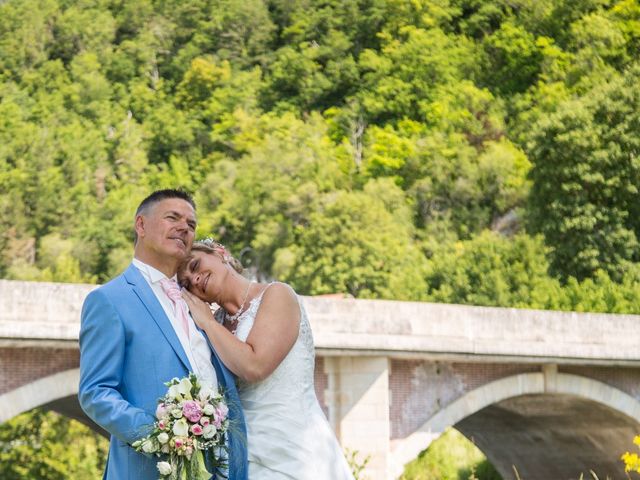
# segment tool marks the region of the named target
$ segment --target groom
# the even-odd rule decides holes
[[[125,272],[88,295],[83,305],[80,336],[80,375],[79,398],[81,406],[88,416],[112,435],[104,480],[156,480],[159,474],[156,468],[157,459],[137,452],[129,445],[147,434],[154,418],[157,400],[167,392],[164,383],[175,377],[182,378],[191,371],[197,374],[202,380],[225,391],[230,409],[229,418],[235,425],[235,434],[229,436],[228,480],[247,480],[246,429],[233,377],[219,359],[206,338],[187,314],[175,280],[176,269],[189,253],[194,238],[196,219],[194,202],[188,194],[180,190],[160,190],[151,194],[139,205],[135,217],[135,236],[134,259]]]

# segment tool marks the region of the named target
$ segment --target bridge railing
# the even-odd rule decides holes
[[[395,357],[443,357],[457,359],[484,357],[489,361],[516,359],[520,361],[605,364],[640,365],[640,316],[628,315],[565,312],[377,300],[368,300],[315,297],[302,297],[311,321],[317,349],[325,355],[385,355]],[[95,285],[30,282],[0,280],[0,342],[57,342],[73,347],[77,342],[82,301]]]

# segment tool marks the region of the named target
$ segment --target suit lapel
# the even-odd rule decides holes
[[[156,323],[182,363],[188,371],[193,371],[189,361],[170,321],[151,288],[142,275],[132,263],[124,273],[125,278],[132,288],[132,289],[141,301],[152,318]]]

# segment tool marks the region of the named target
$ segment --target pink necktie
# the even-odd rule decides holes
[[[189,335],[189,324],[188,313],[186,304],[181,295],[180,289],[176,281],[166,278],[161,280],[161,286],[163,290],[167,295],[171,301],[174,307],[174,311],[177,318],[180,322],[188,338]]]

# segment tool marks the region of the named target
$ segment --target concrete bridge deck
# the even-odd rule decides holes
[[[326,355],[385,355],[401,358],[435,358],[516,361],[639,366],[640,362],[638,347],[640,343],[640,316],[548,311],[375,300],[338,299],[334,297],[304,297],[304,302],[310,317],[317,350]],[[9,281],[0,279],[0,342],[5,345],[18,342],[22,345],[47,343],[75,348],[79,331],[80,309],[84,296],[96,286],[89,285]]]

